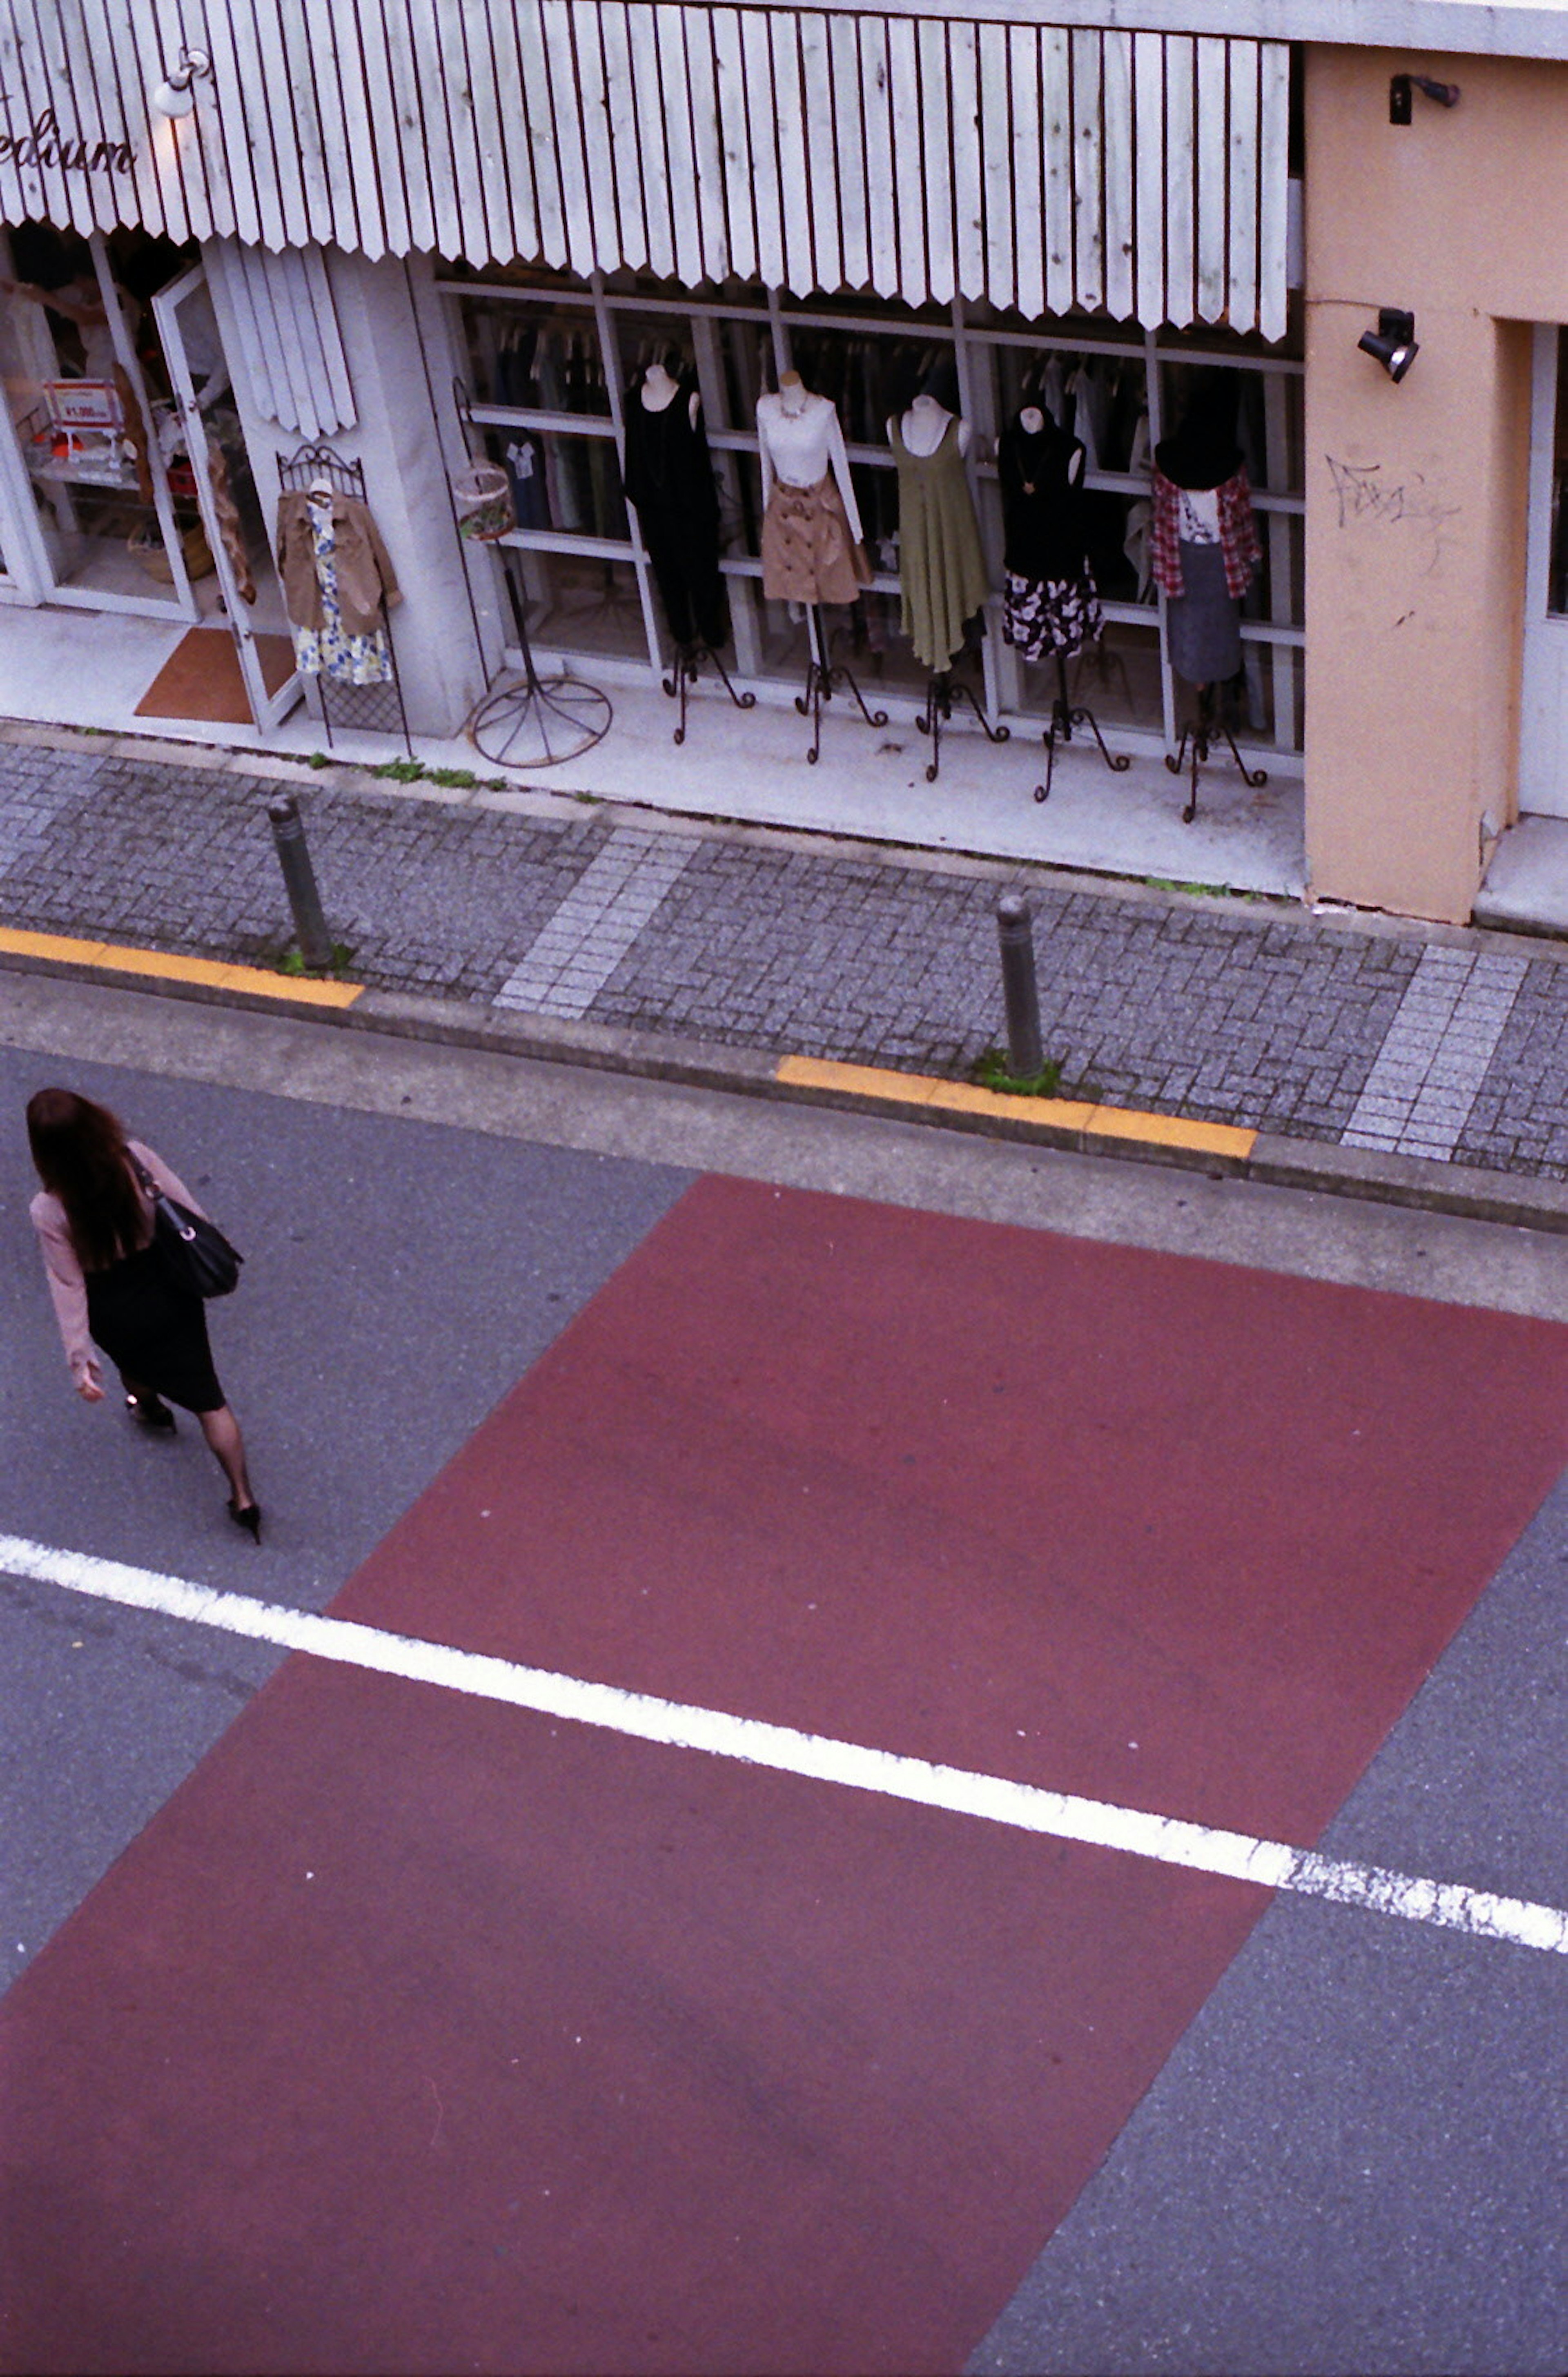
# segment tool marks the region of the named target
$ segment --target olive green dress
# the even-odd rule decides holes
[[[923,665],[933,671],[945,671],[964,645],[965,623],[980,609],[991,592],[964,460],[958,445],[958,421],[951,418],[934,452],[926,458],[910,453],[904,439],[901,418],[892,424],[892,442],[897,466],[899,491],[899,545],[903,628]]]

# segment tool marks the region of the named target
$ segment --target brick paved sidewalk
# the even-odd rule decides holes
[[[1540,943],[1321,920],[1275,903],[1192,901],[1138,887],[1087,888],[1035,869],[882,855],[752,830],[694,826],[579,801],[388,787],[338,777],[302,793],[323,902],[356,978],[372,986],[715,1042],[961,1076],[1003,1034],[993,908],[1003,884],[1026,884],[1035,908],[1044,1041],[1070,1088],[1084,1084],[1108,1102],[1530,1175],[1568,1174],[1568,963]],[[260,963],[279,956],[289,932],[265,804],[275,784],[236,764],[177,765],[138,753],[0,744],[0,923]]]

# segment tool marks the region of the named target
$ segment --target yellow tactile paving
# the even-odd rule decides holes
[[[281,976],[270,971],[72,938],[0,927],[0,955],[28,956],[61,963],[77,964],[148,978],[178,981],[294,1003],[340,1008],[351,1006],[361,997],[363,985],[305,977]]]
[[[1257,1135],[1253,1130],[1135,1110],[1111,1108],[1085,1101],[1029,1097],[994,1092],[974,1084],[910,1075],[896,1070],[788,1055],[778,1062],[776,1079],[799,1087],[834,1090],[885,1102],[1017,1119],[1054,1130],[1108,1138],[1133,1139],[1245,1162],[1251,1153]]]

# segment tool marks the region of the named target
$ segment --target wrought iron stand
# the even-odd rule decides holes
[[[499,686],[484,696],[470,716],[466,733],[482,754],[499,766],[523,769],[553,765],[580,756],[603,739],[614,719],[611,701],[601,689],[566,672],[542,678],[533,656],[523,601],[517,587],[509,556],[503,556],[501,573],[508,591],[522,663],[522,675]]]
[[[1075,728],[1088,727],[1106,764],[1112,772],[1125,772],[1131,768],[1131,755],[1112,753],[1107,747],[1094,711],[1087,704],[1072,702],[1069,690],[1065,657],[1058,652],[1059,691],[1052,709],[1051,722],[1043,737],[1047,761],[1044,783],[1035,786],[1034,799],[1043,803],[1050,794],[1057,743],[1071,744]]]
[[[533,659],[526,619],[526,602],[514,575],[511,548],[501,540],[488,540],[498,555],[522,661],[522,675],[486,690],[469,716],[465,732],[477,749],[496,765],[521,770],[556,765],[581,755],[604,738],[614,718],[610,699],[598,687],[565,671],[542,678]],[[474,424],[466,386],[459,379],[452,387],[466,448],[472,453]],[[471,585],[469,598],[481,652],[484,649]],[[452,505],[454,529],[458,528],[455,501]]]
[[[809,654],[805,691],[794,700],[798,712],[812,719],[813,737],[807,754],[808,764],[816,764],[820,757],[822,709],[839,687],[848,688],[868,726],[880,727],[889,723],[886,711],[870,711],[848,665],[831,663],[827,640],[822,632],[819,605],[807,604]]]
[[[1196,816],[1199,774],[1209,758],[1214,741],[1222,737],[1244,782],[1252,788],[1260,788],[1269,781],[1266,769],[1248,770],[1227,724],[1217,715],[1216,687],[1207,685],[1198,687],[1198,713],[1196,721],[1184,725],[1177,753],[1165,755],[1165,765],[1173,774],[1179,775],[1190,762],[1190,789],[1188,801],[1181,812],[1181,821],[1191,823]]]
[[[663,692],[679,702],[679,723],[672,736],[676,747],[684,743],[687,730],[688,692],[689,686],[697,682],[702,662],[712,663],[733,704],[743,711],[756,707],[756,693],[737,691],[719,654],[709,645],[700,640],[677,647],[674,675],[663,677]]]
[[[928,783],[936,782],[940,769],[940,737],[943,722],[951,722],[954,701],[966,701],[989,742],[999,745],[1010,739],[1010,730],[1005,724],[992,725],[985,716],[979,699],[969,686],[953,678],[950,671],[938,671],[928,675],[925,708],[916,726],[931,738],[931,758],[924,771]]]

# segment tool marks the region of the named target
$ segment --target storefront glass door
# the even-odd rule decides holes
[[[85,243],[40,224],[0,235],[0,377],[4,380],[6,422],[0,424],[0,498],[6,599],[36,604],[45,603],[178,621],[197,615],[188,563],[195,519],[182,520],[163,458],[157,405],[144,381],[134,318],[117,284],[102,235]]]
[[[1539,325],[1535,330],[1529,506],[1521,714],[1520,807],[1524,812],[1568,818],[1568,373],[1564,358],[1568,332],[1553,325]]]
[[[152,310],[172,386],[178,429],[172,440],[172,468],[182,472],[199,513],[254,723],[262,730],[275,725],[301,699],[302,689],[286,636],[281,595],[251,480],[239,422],[230,402],[228,372],[204,267],[197,263],[152,298]]]

